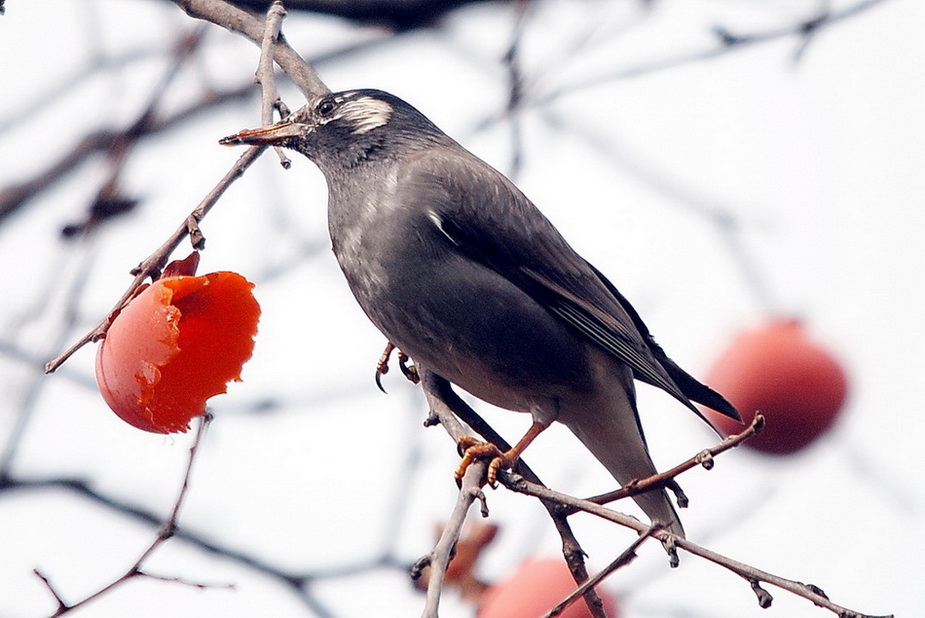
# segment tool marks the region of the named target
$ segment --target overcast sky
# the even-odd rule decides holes
[[[840,422],[823,440],[795,457],[772,459],[741,449],[721,457],[713,471],[695,470],[680,479],[692,506],[681,513],[690,539],[773,573],[820,586],[835,602],[866,613],[914,616],[925,607],[922,458],[925,345],[922,308],[925,72],[924,11],[917,0],[892,0],[819,31],[794,62],[799,39],[785,36],[707,59],[687,61],[718,48],[714,25],[739,33],[772,32],[810,15],[801,2],[726,2],[660,2],[647,14],[636,3],[540,2],[527,22],[521,52],[530,109],[504,121],[508,79],[500,60],[510,44],[516,16],[510,7],[477,6],[452,16],[441,30],[417,32],[318,64],[321,76],[333,88],[378,87],[404,97],[479,156],[508,173],[519,142],[523,161],[514,179],[575,246],[628,296],[672,357],[700,377],[737,333],[777,315],[800,316],[812,337],[838,357],[850,377],[850,396]],[[269,153],[238,181],[202,226],[208,240],[201,271],[236,270],[255,282],[263,314],[254,357],[229,393],[214,400],[215,420],[206,438],[180,524],[207,540],[286,572],[319,574],[303,600],[269,574],[174,539],[150,563],[153,572],[237,588],[201,590],[155,581],[134,581],[81,610],[80,616],[417,616],[424,604],[394,562],[409,564],[431,549],[433,526],[448,517],[455,499],[456,448],[440,428],[421,428],[426,411],[418,393],[394,372],[385,378],[388,397],[378,392],[371,377],[384,341],[355,304],[328,248],[323,179],[309,161],[296,157],[286,173]],[[223,106],[137,147],[122,174],[122,185],[141,206],[81,242],[61,242],[59,228],[79,220],[108,167],[96,156],[0,224],[0,461],[16,480],[81,477],[104,495],[166,518],[179,487],[191,437],[143,434],[112,415],[92,385],[94,349],[82,349],[53,377],[40,377],[39,366],[103,317],[131,280],[127,272],[161,243],[232,164],[240,151],[217,146],[217,138],[259,123],[258,100]],[[168,2],[10,2],[0,22],[0,189],[36,175],[91,129],[124,127],[145,107],[170,62],[164,49],[193,23]],[[71,602],[109,583],[144,550],[156,527],[61,489],[0,491],[0,618],[50,615],[56,604],[31,570],[39,567]],[[774,614],[759,609],[749,586],[716,566],[682,554],[682,568],[672,571],[654,544],[604,585],[620,597],[626,616],[828,616],[828,612],[774,588]],[[492,521],[503,530],[479,567],[482,578],[496,582],[532,553],[557,555],[559,539],[541,506],[501,490],[488,493]],[[213,27],[196,59],[184,67],[160,105],[167,114],[204,92],[246,84],[257,65],[257,48]],[[667,468],[713,443],[713,436],[694,416],[660,392],[640,386],[640,410],[657,466]],[[610,477],[563,427],[545,433],[525,457],[548,485],[577,496],[612,489]],[[308,58],[382,35],[326,18],[292,15],[286,20],[287,39]],[[573,522],[593,567],[603,567],[632,541],[632,533],[577,516]],[[527,429],[528,417],[479,407],[510,441]],[[442,616],[467,616],[472,612],[449,592]],[[113,66],[90,77],[79,77],[102,58]],[[283,87],[289,105],[300,105],[294,89]]]

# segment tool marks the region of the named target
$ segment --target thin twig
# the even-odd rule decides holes
[[[221,0],[171,0],[193,18],[202,19],[242,35],[258,45],[262,44],[264,38],[265,26],[262,20],[241,9]],[[311,101],[331,91],[318,76],[313,67],[307,63],[283,40],[277,40],[273,46],[273,56],[275,61],[301,91],[307,100]]]
[[[265,28],[261,44],[260,58],[255,75],[255,82],[260,84],[262,93],[261,102],[261,118],[262,126],[270,126],[274,121],[274,111],[280,109],[281,101],[274,79],[274,47],[280,38],[282,19],[286,16],[286,11],[281,0],[274,0],[268,9],[266,15]],[[274,150],[277,154],[284,169],[289,169],[292,163],[281,147],[273,146]]]
[[[469,467],[462,480],[456,504],[451,515],[446,524],[435,547],[429,555],[430,575],[426,595],[425,607],[422,614],[422,618],[437,618],[439,611],[439,605],[447,569],[452,558],[470,508],[476,499],[484,501],[481,488],[481,480],[486,473],[486,462],[480,461]]]
[[[485,439],[493,443],[504,451],[511,447],[501,436],[458,396],[447,381],[418,364],[418,373],[421,379],[421,385],[431,411],[433,420],[429,419],[429,424],[441,424],[457,444],[467,433],[456,417],[461,418]],[[568,521],[568,514],[555,502],[541,499],[561,538],[563,556],[576,583],[581,584],[589,578],[584,559],[586,555],[572,529]],[[584,597],[593,618],[606,618],[603,603],[592,587],[586,591]],[[539,486],[543,486],[542,482],[523,460],[519,460],[514,468],[518,474]]]
[[[738,446],[761,431],[764,427],[765,417],[758,412],[749,426],[739,434],[731,435],[715,446],[702,451],[687,460],[664,472],[652,475],[646,478],[633,480],[620,489],[588,499],[599,504],[604,504],[661,488],[668,487],[675,478],[682,473],[699,466],[709,470],[713,468],[715,456]]]
[[[203,199],[165,243],[131,271],[135,277],[129,287],[110,312],[92,329],[56,358],[48,362],[45,366],[46,373],[52,373],[80,348],[89,343],[97,341],[106,334],[113,320],[147,278],[156,279],[167,262],[171,254],[188,235],[194,239],[194,248],[201,248],[204,242],[198,225],[227,189],[256,159],[266,147],[262,146],[250,146],[239,158],[221,180]]]
[[[11,332],[21,329],[28,321],[36,319],[46,311],[57,313],[56,325],[48,331],[52,341],[47,345],[38,346],[34,341],[28,362],[28,372],[19,382],[20,394],[7,393],[6,398],[12,403],[16,398],[19,411],[0,448],[0,479],[10,477],[20,449],[23,445],[22,440],[38,408],[38,403],[47,381],[40,369],[42,365],[41,359],[57,351],[69,341],[72,330],[78,322],[78,308],[84,298],[92,266],[97,256],[93,239],[74,244],[70,249],[59,256],[57,265],[50,272],[55,273],[47,281],[40,295],[42,306],[31,306],[11,325]],[[59,294],[64,300],[63,306],[48,302]]]
[[[507,110],[510,122],[509,126],[511,137],[511,158],[508,177],[516,181],[522,169],[524,161],[524,148],[521,116],[516,113],[523,99],[523,88],[524,84],[523,73],[520,58],[520,53],[523,37],[527,22],[528,11],[531,7],[530,3],[522,0],[515,3],[515,24],[511,42],[507,51],[502,58],[507,71],[509,93],[508,94]]]
[[[822,593],[819,587],[784,578],[727,557],[662,529],[651,534],[665,545],[677,547],[723,567],[742,577],[755,589],[759,582],[767,583],[809,600],[815,604],[836,613],[841,618],[892,618],[892,616],[871,616],[843,607],[832,602]],[[617,512],[594,502],[576,498],[548,488],[531,483],[520,477],[502,472],[499,476],[501,483],[513,491],[557,502],[571,510],[585,512],[641,533],[648,531],[648,526],[634,517]],[[765,597],[759,597],[759,601],[771,598],[765,591]]]
[[[169,517],[159,529],[154,539],[135,562],[120,576],[101,588],[77,602],[68,605],[48,577],[38,569],[34,569],[34,574],[40,579],[56,600],[58,604],[56,611],[51,614],[52,618],[66,614],[87,604],[136,577],[148,577],[162,581],[178,583],[202,589],[217,587],[210,584],[189,581],[182,578],[165,576],[147,573],[143,568],[144,564],[161,545],[174,536],[177,529],[180,511],[188,494],[193,467],[203,439],[212,417],[207,414],[201,417],[195,437],[190,448],[183,480]],[[227,584],[219,586],[225,588],[234,587]]]
[[[802,45],[809,33],[816,34],[824,28],[856,16],[886,1],[887,0],[859,0],[856,4],[804,20],[796,24],[742,35],[732,33],[721,27],[714,28],[719,44],[703,50],[685,50],[671,57],[657,59],[649,63],[621,69],[609,73],[588,77],[560,87],[543,95],[524,102],[524,107],[543,107],[562,96],[571,95],[586,89],[599,87],[607,83],[635,78],[697,62],[711,60],[753,45],[771,42],[790,37],[798,37]]]
[[[818,605],[834,612],[842,618],[890,618],[869,616],[840,606],[828,600],[818,587],[780,577],[724,556],[664,530],[652,532],[649,526],[634,517],[609,509],[594,501],[576,498],[551,489],[539,483],[526,480],[522,475],[500,471],[499,479],[504,486],[513,491],[541,499],[549,511],[564,519],[567,513],[582,511],[657,538],[671,553],[677,547],[726,568],[747,580],[759,596],[759,602],[768,603],[771,597],[758,584],[762,582],[770,584],[807,599]],[[467,408],[462,400],[456,401],[449,395],[452,391],[442,378],[419,366],[422,377],[422,385],[432,412],[438,416],[440,422],[456,441],[466,432],[452,414],[461,404]],[[757,415],[752,425],[738,435],[728,438],[714,448],[705,450],[664,474],[658,475],[651,481],[641,481],[640,485],[650,484],[650,488],[698,465],[710,467],[713,456],[729,450],[760,430],[762,419]],[[487,426],[470,407],[469,412]],[[586,574],[579,584],[588,580]]]
[[[178,111],[167,116],[150,116],[143,122],[134,121],[130,126],[119,130],[104,129],[88,133],[62,156],[28,179],[0,188],[0,224],[7,217],[22,209],[29,201],[58,184],[72,171],[98,153],[108,153],[119,143],[129,139],[138,139],[154,134],[164,132],[180,124],[212,110],[218,105],[241,99],[251,94],[253,88],[249,85],[219,93],[209,92]]]
[[[66,238],[90,232],[105,220],[122,214],[131,210],[138,204],[138,200],[125,195],[121,186],[120,178],[132,154],[142,137],[149,133],[149,127],[157,116],[158,109],[171,84],[179,74],[182,67],[187,63],[202,41],[205,28],[198,25],[182,35],[173,46],[173,56],[172,61],[150,95],[146,106],[127,129],[119,133],[106,149],[108,173],[90,204],[84,220],[66,225],[62,231]]]
[[[551,618],[559,615],[589,589],[595,586],[612,573],[633,561],[636,557],[636,551],[641,544],[651,537],[654,532],[661,528],[658,524],[651,524],[647,531],[638,536],[623,552],[606,567],[598,573],[586,581],[541,618]]]

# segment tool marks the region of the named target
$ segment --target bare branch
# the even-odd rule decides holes
[[[652,524],[646,532],[642,534],[625,550],[604,569],[583,583],[555,607],[545,614],[542,618],[550,618],[557,616],[589,589],[602,581],[606,577],[617,570],[630,563],[636,558],[636,551],[641,544],[651,537],[652,533],[659,529],[658,525]]]
[[[45,366],[46,373],[53,372],[74,353],[88,343],[97,341],[106,334],[112,322],[127,302],[131,300],[146,278],[156,279],[167,262],[171,254],[189,234],[198,240],[194,244],[194,248],[201,248],[204,242],[198,228],[198,224],[208,213],[232,182],[241,176],[265,148],[264,146],[252,146],[245,151],[221,180],[205,197],[167,241],[133,270],[134,279],[126,291],[107,316],[100,321],[96,326],[56,358],[48,362]]]
[[[525,96],[521,108],[542,107],[563,96],[610,82],[631,79],[679,67],[688,64],[710,60],[744,49],[750,46],[798,36],[797,59],[805,46],[807,37],[818,34],[823,29],[858,15],[887,1],[883,0],[859,0],[856,4],[809,18],[795,24],[747,34],[735,34],[720,25],[713,28],[719,44],[705,49],[695,50],[684,50],[670,57],[657,59],[649,63],[632,66],[574,81],[542,94],[537,93],[532,96]],[[506,111],[485,121],[485,126],[506,116]]]
[[[490,2],[497,0],[348,0],[288,0],[289,10],[312,12],[336,16],[363,24],[372,24],[400,31],[437,25],[438,21],[452,11],[468,5]],[[261,12],[268,5],[268,0],[233,0],[233,4]]]
[[[675,562],[674,550],[679,548],[715,563],[739,575],[757,592],[761,582],[770,584],[802,597],[837,614],[842,618],[890,618],[869,616],[832,603],[817,586],[805,584],[769,573],[727,557],[664,530],[652,531],[650,526],[633,517],[605,507],[596,502],[603,497],[592,500],[579,499],[548,488],[540,483],[526,480],[517,468],[517,474],[500,471],[498,479],[510,490],[539,498],[550,513],[562,518],[577,511],[582,511],[661,540]],[[419,365],[424,393],[432,412],[456,442],[465,435],[465,431],[453,413],[459,414],[460,404],[469,410],[464,414],[474,416],[479,423],[490,429],[484,421],[452,392],[447,382]],[[667,472],[638,482],[637,486],[652,488],[663,485],[685,471],[698,466],[712,467],[713,457],[736,446],[759,431],[763,423],[763,417],[757,415],[752,425],[739,434],[728,438],[715,447],[705,450]],[[771,597],[765,590],[759,597],[759,602],[766,604]],[[628,490],[622,497],[627,497],[639,490]],[[499,448],[506,449],[504,441],[500,439]],[[588,580],[586,572],[580,583]],[[585,593],[594,591],[590,587]]]
[[[171,0],[193,18],[202,19],[244,36],[259,46],[262,45],[266,29],[263,21],[255,16],[222,0]],[[276,62],[302,92],[308,102],[330,92],[329,88],[319,78],[313,67],[307,63],[284,40],[280,39],[273,44],[273,57]]]
[[[109,167],[109,173],[89,208],[84,221],[67,225],[63,231],[65,238],[89,232],[108,218],[122,214],[134,208],[139,201],[124,195],[120,183],[120,177],[133,151],[152,123],[162,100],[183,66],[191,58],[203,39],[204,27],[198,26],[181,36],[173,46],[173,60],[150,96],[147,105],[130,127],[116,136],[108,146],[106,151]]]
[[[457,415],[480,434],[503,450],[507,450],[511,447],[502,437],[454,392],[447,381],[418,364],[417,370],[421,379],[420,383],[431,412],[428,424],[441,423],[457,444],[467,433],[458,420]],[[584,559],[585,554],[568,521],[568,516],[556,501],[540,499],[549,514],[561,538],[563,555],[576,583],[581,584],[589,578]],[[592,587],[583,594],[593,618],[606,618],[602,602]],[[517,472],[538,486],[543,486],[542,482],[523,460],[519,460],[514,468]]]
[[[239,99],[250,94],[252,87],[248,86],[218,94],[212,93],[205,96],[167,118],[157,118],[152,115],[144,115],[145,122],[134,121],[131,126],[121,130],[101,130],[92,132],[84,136],[79,142],[58,160],[50,164],[47,168],[28,180],[0,189],[0,221],[20,209],[32,198],[51,187],[96,153],[112,151],[120,143],[133,140],[168,129],[193,118],[197,115],[211,109],[216,105]]]
[[[172,538],[176,531],[180,510],[189,492],[192,469],[207,428],[212,418],[209,414],[202,416],[192,445],[189,450],[188,460],[182,483],[170,515],[160,528],[151,544],[146,548],[132,566],[127,569],[122,575],[93,593],[72,604],[66,603],[51,582],[49,578],[38,569],[33,570],[57,601],[58,606],[52,617],[60,616],[82,607],[110,591],[136,577],[149,577],[160,580],[178,583],[203,589],[216,587],[212,585],[189,581],[181,578],[150,574],[143,570],[144,563],[163,543]],[[231,588],[234,586],[225,584],[220,587]]]
[[[484,509],[484,498],[481,488],[481,480],[486,472],[486,463],[482,460],[470,466],[462,480],[456,504],[451,515],[446,524],[435,547],[426,559],[431,568],[427,590],[425,606],[422,616],[426,618],[437,618],[439,611],[439,604],[447,569],[451,560],[460,537],[465,520],[474,501],[478,498],[483,504],[483,516],[488,515]]]
[[[730,558],[666,531],[662,530],[650,533],[668,547],[677,547],[725,568],[745,579],[754,591],[760,582],[768,583],[811,601],[818,606],[828,609],[842,618],[892,618],[892,616],[871,616],[838,605],[830,601],[817,586],[787,579]],[[590,501],[576,498],[548,488],[531,483],[517,476],[501,473],[498,478],[506,487],[517,492],[556,502],[572,510],[585,512],[642,533],[648,531],[648,526],[634,517],[617,512]],[[759,595],[759,602],[767,603],[771,596],[765,592]]]
[[[255,77],[256,83],[260,84],[262,89],[261,110],[261,118],[262,126],[268,126],[274,123],[274,111],[281,109],[282,104],[274,79],[274,64],[273,49],[280,36],[282,19],[285,17],[286,13],[281,0],[274,0],[267,11],[265,31],[261,44],[260,58]],[[284,169],[289,169],[291,162],[280,146],[274,146],[274,150],[277,154]]]
[[[642,479],[633,480],[620,489],[588,499],[594,502],[604,504],[650,491],[669,486],[675,477],[688,470],[700,466],[708,470],[713,468],[715,456],[738,446],[761,431],[764,427],[765,419],[761,413],[757,413],[750,426],[738,434],[729,436],[716,446],[704,450],[667,471]]]

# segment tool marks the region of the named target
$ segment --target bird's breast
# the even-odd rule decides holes
[[[523,411],[534,410],[567,393],[590,388],[587,367],[587,344],[531,297],[499,273],[467,257],[424,211],[407,209],[404,205],[392,202],[389,191],[375,191],[376,202],[368,194],[349,206],[335,201],[330,207],[339,214],[330,224],[334,252],[355,297],[370,319],[392,343],[421,363],[480,398],[500,407]]]

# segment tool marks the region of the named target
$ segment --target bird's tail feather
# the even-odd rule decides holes
[[[605,403],[598,400],[597,410],[586,409],[580,413],[560,415],[560,418],[621,485],[634,480],[647,477],[657,473],[648,451],[635,407],[635,395],[632,390],[626,391],[622,388],[627,383],[623,380],[621,385],[615,384]],[[666,491],[660,489],[633,496],[634,500],[652,521],[664,524],[670,532],[684,537],[684,531],[678,515]],[[630,381],[629,389],[633,388]]]

